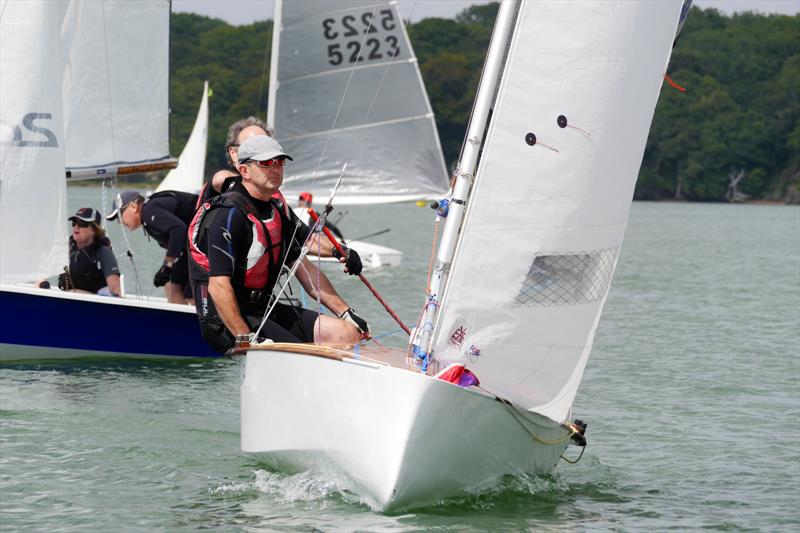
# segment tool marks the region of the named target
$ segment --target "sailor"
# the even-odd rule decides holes
[[[241,176],[238,171],[238,165],[237,152],[240,145],[249,137],[255,135],[266,135],[274,138],[274,131],[262,119],[252,116],[238,120],[230,125],[226,139],[225,153],[229,168],[217,171],[205,185],[200,194],[200,200],[204,202],[223,192],[229,190],[237,181],[241,181]]]
[[[164,286],[168,301],[172,303],[192,303],[192,294],[188,276],[187,245],[187,230],[194,214],[198,196],[193,194],[179,191],[161,191],[153,194],[146,199],[136,191],[126,190],[118,194],[114,203],[115,210],[105,218],[109,220],[119,219],[126,228],[133,230],[143,227],[146,234],[157,242],[160,247],[167,251],[161,266],[154,276],[153,283],[156,287]]]
[[[242,119],[238,120],[229,127],[225,146],[226,158],[230,168],[217,171],[204,186],[200,193],[197,206],[226,191],[230,190],[236,183],[242,181],[238,169],[238,149],[248,138],[255,135],[275,137],[273,129],[264,121],[253,116]],[[325,226],[331,229],[342,242],[345,251],[344,259],[331,242],[322,235],[312,235],[308,243],[309,253],[321,257],[334,257],[346,264],[348,273],[352,275],[359,275],[363,267],[360,256],[355,250],[351,250],[345,246],[342,234],[332,223],[326,222]],[[295,208],[295,213],[308,225],[310,217],[307,212]],[[310,207],[312,198],[311,193],[301,193],[309,196],[306,207]]]
[[[119,296],[121,291],[120,286],[120,273],[117,261],[111,249],[111,244],[100,224],[101,216],[98,211],[90,207],[84,207],[77,210],[75,214],[67,219],[72,222],[72,232],[69,238],[69,269],[58,277],[58,287],[62,290],[69,291],[94,293],[107,296]]]
[[[309,228],[298,220],[279,191],[283,178],[284,165],[291,160],[277,141],[267,135],[249,137],[237,151],[239,173],[243,177],[232,189],[203,204],[197,212],[189,228],[190,272],[201,330],[206,341],[218,351],[224,352],[233,347],[237,339],[254,340],[265,312],[273,302],[273,293],[282,265],[292,266],[298,260],[303,261],[296,272],[297,279],[312,298],[316,298],[339,318],[276,302],[257,340],[268,339],[278,342],[308,342],[353,344],[369,332],[368,324],[340,297],[328,279],[306,258],[299,259],[302,245],[308,236]]]

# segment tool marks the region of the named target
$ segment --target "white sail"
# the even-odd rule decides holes
[[[0,281],[8,283],[30,281],[58,274],[67,257],[66,186],[64,179],[64,139],[62,125],[61,84],[64,65],[60,32],[66,5],[60,2],[42,0],[27,2],[3,1],[0,6]]]
[[[681,8],[681,0],[656,2],[610,1],[542,1],[522,2],[486,139],[433,338],[434,356],[443,363],[465,360],[487,390],[557,421],[566,421],[585,366],[622,243],[635,182]]]
[[[113,175],[120,168],[139,167],[139,171],[161,168],[170,161],[168,141],[168,61],[170,4],[168,0],[70,1],[64,25],[64,37],[71,42],[68,52],[68,65],[63,87],[66,164],[70,179]]]
[[[196,120],[189,138],[178,160],[178,166],[169,172],[156,189],[156,192],[164,190],[171,190],[196,193],[202,188],[204,176],[208,130],[208,81],[205,81],[201,101]]]
[[[302,191],[311,191],[317,201],[325,201],[345,162],[348,170],[337,195],[337,204],[378,203],[439,196],[447,190],[447,177],[433,115],[412,49],[395,2],[370,0],[284,1],[277,0],[270,83],[269,120],[285,150],[295,158],[287,167],[283,190],[285,197],[295,197]]]

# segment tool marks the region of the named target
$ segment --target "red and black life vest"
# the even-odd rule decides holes
[[[284,226],[289,220],[288,207],[280,191],[273,195],[271,203],[272,212],[269,220],[260,220],[253,203],[240,192],[230,191],[215,197],[203,203],[198,209],[188,229],[191,273],[194,282],[207,283],[209,271],[208,257],[198,246],[204,237],[208,220],[207,215],[215,208],[236,208],[247,218],[251,225],[252,239],[247,254],[245,264],[241,264],[240,257],[236,262],[233,285],[239,301],[246,300],[252,291],[260,291],[271,292],[278,278],[286,250],[284,239]]]

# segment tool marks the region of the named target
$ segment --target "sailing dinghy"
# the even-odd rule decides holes
[[[582,425],[571,423],[572,407],[608,291],[626,227],[634,185],[681,10],[681,1],[505,1],[501,3],[459,166],[424,313],[406,352],[354,350],[305,345],[265,344],[247,350],[241,389],[241,447],[277,468],[334,472],[376,509],[389,510],[433,502],[466,491],[477,490],[505,474],[538,474],[552,471],[569,442],[581,440]],[[440,378],[453,375],[455,370],[473,377],[460,385]]]
[[[116,175],[174,167],[176,161],[168,154],[168,53],[169,3],[163,0],[142,0],[138,2],[73,0],[62,2],[43,1],[5,2],[0,13],[0,107],[2,122],[0,161],[0,298],[0,361],[108,356],[129,357],[192,357],[217,355],[202,340],[193,307],[142,299],[105,297],[36,288],[32,281],[57,275],[68,261],[66,179],[110,178]]]
[[[286,1],[276,0],[267,120],[275,129],[282,145],[294,158],[281,189],[286,199],[295,200],[301,192],[310,192],[317,202],[325,202],[345,163],[347,167],[337,197],[337,205],[371,205],[442,197],[448,189],[448,179],[434,118],[414,53],[396,2],[367,0]],[[348,246],[358,251],[366,268],[399,265],[402,255],[401,251],[363,241],[348,241]]]

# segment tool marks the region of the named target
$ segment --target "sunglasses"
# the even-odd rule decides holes
[[[277,157],[279,158],[268,159],[270,160],[260,161],[252,160],[247,162],[252,162],[256,164],[261,167],[271,167],[275,165],[281,166],[281,167],[285,166],[287,160],[283,157]]]
[[[88,227],[92,224],[78,219],[73,219],[72,221],[72,225],[73,227],[77,226],[81,228],[86,228]]]

